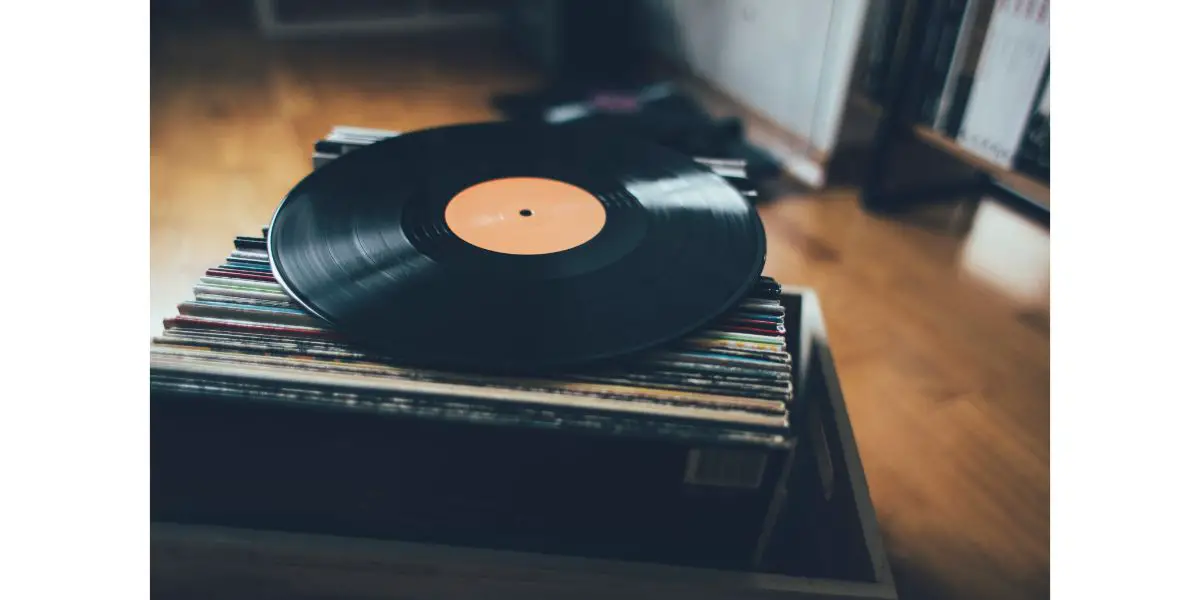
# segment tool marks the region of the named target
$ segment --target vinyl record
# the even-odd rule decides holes
[[[269,227],[269,262],[284,289],[300,304],[345,335],[405,361],[436,366],[490,370],[526,370],[550,368],[621,355],[671,340],[702,326],[734,304],[757,282],[763,266],[765,243],[761,220],[734,187],[690,158],[646,142],[581,129],[496,123],[437,128],[409,133],[352,152],[310,174],[284,198]]]

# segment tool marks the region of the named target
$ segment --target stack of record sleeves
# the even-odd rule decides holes
[[[397,131],[350,126],[340,125],[333,127],[323,138],[315,143],[312,154],[313,168],[317,168],[353,150],[401,134]]]
[[[429,419],[678,440],[699,443],[727,443],[765,447],[786,447],[789,402],[793,393],[791,357],[787,349],[779,284],[765,276],[735,308],[700,330],[661,347],[566,372],[535,377],[452,372],[407,366],[355,347],[293,301],[278,284],[269,263],[265,237],[238,237],[224,264],[208,270],[194,288],[194,299],[178,305],[178,315],[165,320],[163,333],[151,342],[151,390],[198,397],[310,406]]]
[[[323,138],[314,144],[312,155],[313,169],[318,168],[352,151],[401,134],[397,131],[342,125],[336,125]],[[707,167],[733,185],[743,196],[752,201],[759,197],[759,193],[747,173],[747,161],[743,159],[708,157],[692,157],[696,162]]]

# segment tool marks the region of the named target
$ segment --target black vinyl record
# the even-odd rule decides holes
[[[295,300],[343,334],[402,360],[428,365],[489,370],[530,370],[564,366],[621,355],[675,339],[705,324],[732,306],[757,282],[764,263],[765,237],[759,216],[734,187],[688,157],[646,142],[582,129],[492,122],[415,131],[359,149],[311,173],[284,198],[269,227],[268,252],[277,279]]]

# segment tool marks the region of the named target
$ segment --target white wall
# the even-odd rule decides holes
[[[791,132],[806,139],[820,151],[830,153],[836,141],[868,0],[645,0],[651,18],[650,34],[660,49],[686,62],[694,71],[734,97],[767,116]]]

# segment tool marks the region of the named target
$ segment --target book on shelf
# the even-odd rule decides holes
[[[934,129],[952,139],[957,137],[973,87],[976,73],[986,38],[991,16],[996,4],[995,0],[974,0],[969,7],[955,49],[955,56],[943,96],[943,102],[934,123]]]
[[[1037,102],[1030,114],[1014,162],[1015,169],[1036,179],[1048,182],[1050,178],[1050,101],[1049,68],[1047,67]]]
[[[1038,93],[1049,58],[1050,37],[1049,16],[1049,0],[1029,0],[1018,2],[1002,0],[996,4],[991,16],[984,44],[957,139],[963,149],[991,163],[1006,169],[1011,169]]]
[[[904,2],[872,2],[869,6],[864,26],[863,41],[858,60],[859,71],[856,77],[857,87],[862,90],[865,96],[875,102],[883,102],[888,77],[893,65],[893,49],[900,31],[904,10]]]
[[[936,130],[945,133],[949,115],[955,96],[959,81],[970,59],[971,42],[978,26],[977,15],[983,10],[980,5],[991,5],[983,0],[968,0],[957,3],[951,14],[955,26],[944,36],[942,49],[945,54],[940,56],[941,62],[936,72],[936,93],[924,107],[926,111],[924,122]]]
[[[919,53],[917,73],[921,85],[904,99],[904,116],[954,138],[970,94],[973,72],[978,62],[994,0],[937,0],[922,21],[913,23],[912,35],[920,35],[922,40],[912,51]],[[863,41],[856,66],[855,85],[864,97],[875,103],[883,103],[886,86],[897,65],[895,60],[896,44],[902,35],[900,30],[905,18],[905,2],[876,2],[871,4],[864,26]]]
[[[922,53],[921,89],[916,100],[916,121],[933,127],[947,84],[957,45],[970,2],[966,0],[944,0],[936,3],[929,17],[924,42],[921,49]]]

